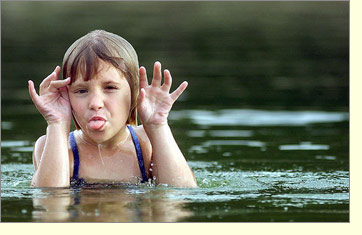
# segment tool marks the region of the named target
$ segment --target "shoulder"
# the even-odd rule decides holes
[[[141,147],[145,163],[146,166],[149,166],[151,162],[152,150],[152,146],[150,141],[145,130],[144,131],[143,125],[139,125],[141,126],[132,126],[139,140]]]

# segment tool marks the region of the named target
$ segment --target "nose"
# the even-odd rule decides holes
[[[95,93],[91,94],[89,102],[89,108],[92,110],[97,110],[95,111],[102,109],[104,107],[104,103],[102,95],[97,92],[93,92]]]

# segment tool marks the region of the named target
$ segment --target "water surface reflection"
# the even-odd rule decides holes
[[[170,120],[175,136],[191,167],[195,174],[199,187],[195,189],[180,189],[163,186],[147,186],[143,187],[112,185],[94,185],[81,188],[57,189],[38,188],[28,187],[34,170],[31,163],[32,137],[10,138],[2,142],[2,221],[87,222],[174,222],[185,221],[190,222],[279,221],[348,221],[349,203],[348,112],[308,111],[287,111],[239,109],[229,110],[210,110],[190,109],[171,112]],[[4,125],[11,131],[15,128],[8,124]]]
[[[178,199],[170,199],[167,195],[175,193],[170,189],[165,189],[129,188],[116,188],[93,187],[89,188],[67,189],[41,189],[41,197],[34,195],[32,216],[34,221],[51,222],[79,222],[83,221],[92,222],[175,222],[191,216],[193,213],[184,207],[185,201]]]

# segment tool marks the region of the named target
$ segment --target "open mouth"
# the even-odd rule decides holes
[[[97,116],[95,116],[90,119],[88,123],[89,127],[93,130],[101,130],[104,126],[106,123],[106,122],[105,118]]]

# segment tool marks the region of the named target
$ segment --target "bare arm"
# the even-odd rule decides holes
[[[33,82],[29,80],[29,92],[33,102],[48,124],[46,135],[38,139],[35,145],[33,156],[35,171],[32,180],[31,185],[41,187],[66,187],[70,185],[69,166],[68,137],[71,119],[71,110],[66,85],[70,83],[70,79],[62,80],[57,80],[61,68],[57,66],[54,72],[44,79],[40,86],[40,96],[36,93]]]
[[[153,79],[151,85],[148,85],[145,67],[140,67],[140,94],[138,100],[138,109],[141,121],[152,145],[152,150],[153,174],[156,178],[157,183],[171,185],[179,187],[197,187],[196,181],[193,174],[175,140],[167,121],[168,114],[173,104],[181,94],[187,88],[187,82],[182,83],[173,93],[169,94],[171,86],[172,80],[170,72],[167,70],[164,71],[164,83],[161,87],[162,74],[161,73],[161,64],[156,61],[154,68]]]
[[[31,185],[39,187],[68,187],[70,183],[69,166],[69,160],[67,138],[68,136],[61,125],[54,124],[47,127],[47,132],[43,140],[39,139],[35,145],[34,158],[35,172],[32,179]]]
[[[174,138],[170,128],[167,124],[156,128],[145,128],[147,134],[150,139],[152,145],[153,153],[152,151],[153,174],[156,178],[156,182],[160,184],[166,184],[175,186],[180,187],[197,187],[196,181],[193,174],[186,161]]]

